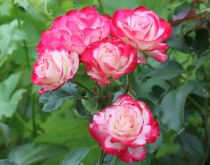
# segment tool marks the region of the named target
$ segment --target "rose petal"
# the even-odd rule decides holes
[[[139,161],[143,160],[146,156],[146,151],[144,146],[141,146],[139,147],[134,148],[128,147],[129,148],[125,151],[127,152],[125,152],[120,155],[120,159],[125,162],[127,163],[135,161]]]

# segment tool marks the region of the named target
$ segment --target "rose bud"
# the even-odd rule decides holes
[[[143,59],[145,53],[155,60],[162,63],[168,59],[168,55],[167,57],[166,52],[168,46],[169,45],[165,43],[161,43],[170,37],[172,33],[172,29],[169,23],[167,22],[163,19],[158,17],[158,15],[151,10],[146,9],[148,8],[143,7],[139,7],[133,10],[131,9],[120,9],[115,12],[113,16],[111,32],[113,36],[117,37],[126,43],[130,44],[131,45],[139,50],[139,56],[138,63],[144,63],[147,61]]]
[[[140,161],[144,159],[146,156],[145,144],[149,143],[153,143],[159,136],[159,126],[157,121],[153,119],[152,113],[149,108],[144,102],[140,101],[135,101],[131,96],[125,95],[120,95],[117,99],[113,104],[100,111],[99,113],[93,116],[93,120],[89,127],[89,131],[95,140],[99,142],[103,150],[108,153],[119,157],[122,161],[127,162]]]
[[[73,51],[79,53],[77,54],[81,54],[88,45],[96,41],[100,40],[109,36],[110,34],[110,28],[111,20],[109,16],[99,14],[95,8],[91,7],[86,7],[80,10],[74,10],[70,11],[65,15],[59,17],[54,20],[52,27],[48,30],[42,33],[40,42],[37,47],[37,52],[39,53],[45,51],[46,49],[55,50],[60,50],[64,49],[68,51]]]
[[[38,61],[33,65],[32,82],[37,85],[43,86],[43,88],[38,92],[41,94],[45,93],[45,92],[54,90],[59,87],[61,86],[70,79],[73,78],[78,69],[79,63],[79,58],[77,53],[73,52],[70,53],[64,50],[60,51],[56,50],[52,51],[47,50],[38,56]]]
[[[124,43],[121,41],[114,39],[104,39],[104,40],[96,42],[90,45],[81,56],[81,60],[84,64],[86,66],[86,70],[87,74],[99,84],[102,85],[106,86],[110,83],[110,79],[112,78],[116,79],[125,74],[132,72],[136,68],[137,64],[137,54],[135,49],[129,45]]]

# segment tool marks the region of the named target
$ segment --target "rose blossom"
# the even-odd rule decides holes
[[[161,43],[170,37],[172,33],[172,29],[169,23],[167,22],[163,19],[158,17],[158,15],[152,11],[144,7],[139,7],[133,10],[131,9],[120,9],[115,12],[112,21],[113,25],[112,26],[112,35],[117,37],[119,38],[126,43],[127,43],[140,50],[139,55],[138,63],[145,63],[144,54],[141,52],[143,52],[151,57],[155,60],[159,62],[163,62],[167,60],[168,56],[166,55],[166,51],[168,46],[169,45],[165,43]]]
[[[99,14],[95,8],[91,7],[86,7],[80,10],[74,10],[70,11],[65,15],[59,17],[54,20],[52,27],[48,30],[42,33],[40,42],[37,47],[37,52],[39,53],[45,51],[46,49],[55,50],[60,50],[64,49],[68,51],[74,51],[80,54],[83,52],[87,45],[88,45],[96,41],[100,40],[109,36],[110,32],[110,26],[111,20],[109,16]]]
[[[89,46],[82,55],[81,57],[81,61],[83,62],[86,67],[87,74],[92,78],[99,84],[104,86],[109,84],[110,82],[110,78],[112,78],[116,79],[123,75],[131,72],[136,68],[137,62],[137,57],[136,50],[132,47],[131,46],[126,44],[121,41],[114,39],[104,39],[104,40],[96,42]]]
[[[102,110],[98,114],[94,115],[93,120],[89,127],[89,131],[95,140],[99,142],[102,149],[108,153],[119,157],[122,161],[127,162],[138,161],[142,160],[146,157],[146,153],[145,146],[148,143],[152,143],[156,140],[159,135],[159,130],[158,121],[154,120],[151,112],[144,102],[140,101],[136,101],[130,96],[126,95],[122,95],[117,98],[116,102]]]
[[[77,53],[76,52],[72,52],[70,53],[64,50],[60,51],[55,50],[53,51],[45,50],[42,54],[38,56],[38,62],[35,63],[33,67],[32,80],[34,84],[43,86],[42,90],[41,88],[39,92],[41,94],[42,94],[48,91],[51,91],[61,86],[62,85],[74,76],[78,69],[79,63],[79,58]]]

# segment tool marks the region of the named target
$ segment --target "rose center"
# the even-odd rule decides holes
[[[151,23],[150,20],[142,16],[138,17],[131,19],[131,26],[134,31],[141,31],[147,33],[148,29],[149,28]]]
[[[118,49],[113,46],[110,46],[108,45],[106,46],[102,49],[101,48],[100,55],[100,61],[104,63],[106,63],[112,66],[114,66],[115,62],[116,64],[117,56],[117,50],[115,49]]]
[[[119,67],[118,63],[120,59],[120,53],[118,49],[119,48],[115,46],[108,43],[106,44],[101,46],[99,50],[97,59],[102,70],[108,75],[112,75],[114,71],[118,69]]]
[[[115,120],[116,120],[116,128],[123,131],[127,132],[131,131],[134,127],[135,126],[135,122],[136,118],[135,118],[134,114],[133,114],[128,110],[123,110],[123,112],[118,114],[117,116]]]

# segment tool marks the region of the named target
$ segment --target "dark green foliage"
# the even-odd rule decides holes
[[[51,92],[48,92],[40,96],[40,100],[39,101],[44,104],[43,109],[43,111],[47,112],[51,112],[51,111],[55,110],[61,106],[63,102],[64,101],[71,98],[76,98],[77,94],[77,92],[76,85],[70,82],[68,82],[63,85],[63,86],[56,90]]]
[[[74,152],[69,155],[62,161],[62,165],[68,165],[73,164],[71,165],[75,164],[73,165],[79,165],[82,160],[83,160],[90,150],[90,148],[81,148],[74,151]]]
[[[25,165],[40,161],[44,159],[48,158],[65,154],[67,150],[65,146],[52,144],[44,143],[40,143],[42,144],[26,144],[19,146],[11,151],[10,152],[8,156],[8,159],[13,161],[17,164],[20,165]]]

